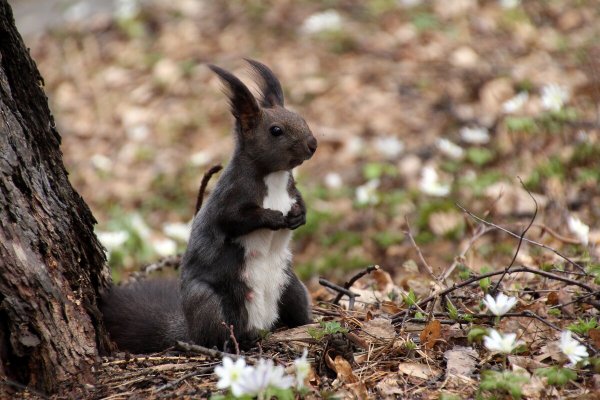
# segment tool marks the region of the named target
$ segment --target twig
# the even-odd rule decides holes
[[[500,278],[496,283],[490,292],[492,296],[496,293],[501,283],[511,267],[512,267],[519,253],[524,237],[527,232],[531,227],[534,222],[538,212],[538,204],[534,197],[531,193],[526,187],[520,177],[518,177],[521,184],[533,201],[535,206],[534,213],[528,225],[522,232],[519,238],[517,248],[509,265],[505,268],[504,272]]]
[[[354,275],[351,279],[344,283],[344,287],[345,289],[349,289],[355,282],[364,276],[376,270],[378,270],[381,268],[377,265],[372,265]],[[339,292],[335,298],[332,303],[333,304],[337,305],[345,293]]]
[[[234,333],[234,329],[233,325],[229,325],[229,326],[223,321],[220,323],[229,331],[231,340],[233,341],[236,352],[236,355],[240,356],[240,351],[238,342],[237,341]]]
[[[574,303],[576,303],[590,297],[600,295],[600,291],[597,291],[589,293],[579,296],[575,299],[566,303],[554,305],[548,308],[552,309],[557,308],[561,308],[565,307]]]
[[[412,236],[410,225],[407,217],[405,217],[405,222],[407,226],[407,231],[404,232],[409,238],[413,246],[416,250],[419,257],[421,261],[424,265],[429,275],[440,285],[444,286],[438,277],[434,273],[432,267],[428,263],[423,255],[421,250],[414,239],[413,234]]]
[[[498,229],[516,238],[520,238],[520,236],[507,229],[503,227],[488,221],[476,215],[468,210],[458,203],[455,205],[471,217],[480,222],[484,224]],[[567,262],[576,267],[585,273],[585,268],[579,264],[573,261],[556,250],[546,245],[530,239],[524,238],[522,240],[526,242],[551,251]]]
[[[195,370],[187,373],[175,380],[167,383],[157,388],[155,392],[156,393],[175,387],[180,383],[185,380],[194,376],[199,375],[213,371],[213,366],[209,367],[206,367],[199,370]]]
[[[340,293],[349,297],[349,306],[348,304],[349,309],[353,309],[355,301],[355,298],[361,296],[358,294],[353,292],[348,289],[342,287],[332,283],[323,278],[319,278],[319,284],[334,290]]]
[[[452,273],[461,262],[459,260],[463,259],[466,255],[466,254],[477,240],[482,236],[487,233],[493,231],[493,227],[487,227],[484,225],[478,225],[478,226],[473,235],[470,239],[466,247],[459,256],[455,257],[453,262],[447,270],[443,273],[441,277],[442,281],[446,281]]]
[[[498,275],[505,274],[504,270],[500,271],[496,271],[472,277],[459,283],[456,283],[451,287],[434,294],[417,303],[417,307],[422,307],[437,298],[445,295],[453,291],[471,284],[486,278]],[[579,286],[589,292],[596,292],[593,288],[586,284],[564,277],[540,270],[536,270],[528,267],[520,267],[508,271],[507,274],[511,274],[521,272],[527,272],[542,276],[567,283],[571,285]],[[392,316],[392,322],[397,323],[400,317],[404,316],[408,311],[408,309],[399,312]]]
[[[205,190],[210,179],[214,174],[220,171],[223,167],[220,165],[215,165],[209,169],[203,176],[199,190],[196,203],[194,215],[196,215],[200,209],[202,205]]]
[[[198,345],[181,341],[177,341],[175,348],[181,351],[188,352],[205,355],[209,357],[221,359],[226,356],[236,359],[240,356],[233,354],[224,352],[219,350],[213,349]]]

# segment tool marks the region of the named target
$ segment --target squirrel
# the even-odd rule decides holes
[[[190,341],[199,345],[227,350],[232,333],[241,346],[247,347],[255,342],[261,332],[279,326],[295,327],[312,322],[309,294],[306,288],[293,271],[289,246],[292,231],[306,223],[306,206],[290,171],[313,156],[317,148],[317,142],[304,118],[284,107],[284,96],[280,82],[269,68],[258,61],[246,59],[254,73],[261,96],[257,99],[243,82],[233,74],[215,65],[208,66],[221,80],[235,120],[235,148],[232,157],[206,202],[195,215],[189,241],[181,263],[180,279],[151,279],[121,286],[114,286],[102,297],[100,305],[104,322],[112,339],[119,349],[135,353],[160,352],[180,341]]]

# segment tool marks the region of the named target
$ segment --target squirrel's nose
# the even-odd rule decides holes
[[[308,139],[307,143],[310,153],[313,154],[316,152],[317,146],[317,141],[315,137],[313,136],[312,136]]]

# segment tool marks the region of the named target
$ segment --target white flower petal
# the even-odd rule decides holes
[[[475,144],[487,144],[490,140],[490,136],[487,128],[481,127],[463,127],[460,131],[461,139],[468,143]]]

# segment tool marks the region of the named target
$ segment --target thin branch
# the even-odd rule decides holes
[[[233,325],[227,325],[224,321],[220,323],[229,331],[231,340],[233,341],[236,352],[236,355],[240,355],[240,350],[239,345],[237,341],[234,333],[234,329]]]
[[[344,287],[345,289],[349,289],[355,282],[364,276],[376,270],[378,270],[381,268],[377,265],[372,265],[356,274],[349,280],[345,283],[344,282]],[[336,305],[337,305],[345,293],[339,292],[335,298],[332,303]]]
[[[191,353],[201,354],[209,357],[221,359],[226,356],[236,359],[241,356],[224,352],[219,350],[213,349],[198,345],[186,342],[181,341],[177,341],[175,348],[178,350],[186,352]]]
[[[165,390],[173,388],[180,384],[181,382],[194,376],[203,374],[208,373],[213,371],[213,366],[209,367],[206,367],[198,370],[194,370],[185,374],[179,378],[173,381],[167,383],[157,388],[154,393],[158,393]]]
[[[531,193],[526,187],[520,177],[518,177],[521,184],[533,201],[535,206],[534,213],[529,223],[520,235],[516,251],[515,251],[512,259],[508,266],[505,268],[504,273],[496,283],[490,292],[492,296],[496,293],[501,283],[511,267],[512,267],[519,253],[524,237],[527,232],[531,227],[534,222],[538,212],[538,204],[534,197]]]
[[[360,296],[360,295],[351,291],[347,289],[332,283],[323,278],[319,278],[319,283],[323,286],[327,287],[349,297],[349,306],[348,304],[349,309],[353,309],[355,300],[355,298]]]
[[[428,273],[436,282],[442,286],[444,286],[440,280],[434,273],[432,267],[428,263],[422,253],[421,249],[417,244],[411,232],[411,228],[407,217],[405,217],[405,222],[407,226],[407,231],[404,232],[409,238],[413,246],[416,250],[419,257],[421,261],[425,267]]]
[[[505,274],[504,270],[500,271],[496,271],[472,277],[459,283],[456,283],[451,287],[436,293],[417,303],[417,307],[422,307],[437,298],[446,295],[451,292],[486,278],[498,275]],[[510,274],[521,272],[527,272],[542,276],[567,283],[571,285],[579,286],[588,292],[596,292],[593,288],[586,284],[564,277],[540,270],[533,269],[528,267],[518,267],[505,273]],[[397,323],[400,318],[406,314],[409,310],[404,310],[397,313],[392,316],[392,322]]]
[[[498,229],[516,238],[520,238],[520,236],[507,229],[503,227],[488,221],[476,215],[468,210],[458,203],[455,205],[471,217],[480,222],[484,224]],[[567,262],[584,272],[585,268],[579,264],[573,261],[556,250],[546,245],[530,239],[524,238],[523,237],[523,241],[551,251]]]

